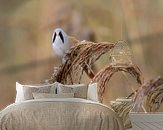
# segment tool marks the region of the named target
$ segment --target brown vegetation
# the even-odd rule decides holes
[[[149,112],[153,112],[157,111],[160,107],[162,102],[163,102],[163,79],[162,77],[158,77],[156,78],[151,80],[140,87],[137,92],[134,100],[134,110],[132,110],[136,112],[140,111],[141,108],[144,108],[144,110]]]
[[[90,78],[92,78],[94,77],[94,73],[91,67],[102,55],[110,51],[114,46],[114,44],[112,43],[97,43],[85,41],[83,41],[78,44],[70,49],[70,50],[65,57],[66,62],[60,66],[54,68],[54,72],[52,76],[48,82],[51,83],[56,81],[65,84],[70,84],[79,83],[82,77],[84,71],[86,72]],[[87,70],[88,71],[92,73],[87,73]]]
[[[119,71],[128,73],[135,78],[136,78],[137,82],[140,84],[144,83],[143,82],[143,79],[142,74],[140,70],[136,65],[130,64],[118,64],[114,65],[110,65],[106,67],[97,73],[93,79],[92,80],[93,82],[97,82],[99,87],[98,92],[100,101],[102,102],[103,98],[103,94],[108,83],[111,78],[112,77],[114,73],[119,72]]]
[[[131,122],[129,118],[129,113],[133,106],[133,102],[132,99],[122,98],[118,98],[120,99],[116,99],[116,100],[111,102],[111,106],[114,111],[118,113],[117,114],[121,117],[125,127],[127,129],[132,127]]]

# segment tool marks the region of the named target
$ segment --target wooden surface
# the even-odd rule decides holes
[[[152,113],[154,114],[150,113],[130,113],[129,116],[131,120],[132,124],[132,127],[134,127],[130,130],[150,130],[148,129],[153,130],[162,130],[163,128],[163,113]]]

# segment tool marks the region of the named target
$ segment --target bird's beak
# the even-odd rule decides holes
[[[59,36],[59,32],[56,32],[56,35]]]

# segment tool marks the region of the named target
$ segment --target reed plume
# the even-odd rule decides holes
[[[52,76],[48,81],[50,83],[52,83],[56,81],[65,84],[69,84],[80,83],[84,70],[90,78],[93,78],[95,74],[91,68],[92,65],[104,54],[108,52],[113,48],[114,48],[114,44],[112,43],[107,42],[97,43],[87,41],[83,41],[81,42],[80,42],[75,46],[72,47],[69,52],[68,51],[66,55],[64,58],[66,62],[60,66],[54,68],[54,72]]]
[[[136,78],[136,81],[140,84],[144,83],[143,82],[143,79],[142,74],[140,70],[136,65],[132,64],[128,65],[129,64],[114,64],[116,65],[111,65],[107,66],[101,70],[96,74],[92,80],[92,82],[97,82],[98,84],[98,93],[99,99],[102,103],[103,99],[103,95],[106,87],[114,73],[119,72],[124,72],[128,73],[135,78]]]
[[[156,78],[151,80],[144,84],[140,87],[138,89],[134,99],[134,107],[133,111],[137,112],[142,108],[144,107],[145,109],[145,111],[152,112],[153,112],[157,111],[160,107],[163,101],[163,79],[162,77],[158,77]]]

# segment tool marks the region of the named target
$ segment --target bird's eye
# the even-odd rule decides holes
[[[56,31],[55,34],[54,33],[52,41],[54,44],[54,42],[56,38]]]
[[[59,35],[63,43],[64,43],[64,38],[61,32],[59,32]]]

